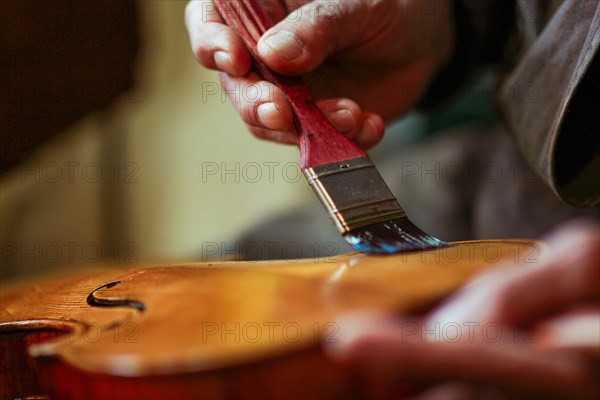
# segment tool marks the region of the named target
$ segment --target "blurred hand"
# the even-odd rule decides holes
[[[495,269],[478,277],[423,319],[372,314],[351,315],[339,321],[339,342],[326,348],[331,357],[344,365],[361,371],[374,380],[389,386],[398,381],[417,382],[428,388],[418,398],[460,399],[481,398],[505,399],[526,398],[554,398],[585,399],[600,398],[600,385],[598,363],[600,356],[600,228],[599,224],[576,222],[562,227],[546,240],[550,248],[543,253],[537,265],[526,264]]]
[[[364,148],[372,147],[382,139],[384,128],[383,121],[400,116],[408,111],[427,89],[434,76],[450,58],[454,47],[454,29],[452,25],[451,2],[446,0],[322,0],[313,2],[306,0],[265,1],[266,8],[277,24],[262,36],[257,47],[262,62],[275,71],[287,75],[303,75],[321,109],[333,125]],[[189,2],[186,11],[186,21],[194,54],[199,62],[206,67],[222,71],[221,80],[227,90],[234,105],[249,128],[258,137],[285,143],[298,143],[292,124],[292,111],[284,95],[273,85],[259,80],[250,70],[250,57],[241,39],[223,22],[211,0],[198,0]]]

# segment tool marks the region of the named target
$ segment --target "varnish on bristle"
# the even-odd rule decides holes
[[[357,251],[374,254],[391,254],[422,250],[426,250],[450,246],[448,244],[426,233],[416,226],[408,218],[404,217],[390,220],[354,229],[344,235],[345,240]]]
[[[444,247],[449,245],[426,233],[413,224],[406,216],[404,211],[369,158],[364,157],[326,164],[304,169],[304,173],[313,189],[329,213],[332,220],[347,242],[360,252],[380,254],[391,254]]]

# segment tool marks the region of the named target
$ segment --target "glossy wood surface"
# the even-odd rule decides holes
[[[169,395],[180,397],[235,398],[280,397],[285,390],[288,396],[335,397],[347,392],[362,398],[367,386],[328,363],[319,350],[321,342],[336,339],[335,319],[344,313],[364,309],[410,312],[430,307],[460,286],[473,274],[490,267],[537,259],[541,250],[539,244],[528,241],[459,242],[449,248],[391,256],[352,254],[317,260],[263,262],[213,263],[109,271],[63,278],[2,294],[0,314],[0,341],[5,351],[12,351],[8,343],[22,332],[71,331],[62,337],[30,346],[29,351],[35,357],[40,379],[46,391],[60,398],[103,398],[97,394],[108,390],[113,398],[165,397]],[[17,379],[5,365],[3,380]],[[29,393],[2,393],[2,397],[21,396]],[[283,387],[270,379],[278,375]]]

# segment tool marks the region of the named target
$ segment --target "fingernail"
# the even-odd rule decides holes
[[[214,60],[216,65],[219,70],[227,72],[231,72],[233,69],[233,64],[230,56],[228,52],[224,51],[217,51],[214,55]]]
[[[304,51],[302,43],[298,40],[296,36],[290,32],[282,31],[274,34],[266,38],[264,42],[270,49],[276,52],[289,61],[293,60],[301,55]]]
[[[343,109],[327,114],[326,117],[332,124],[337,129],[342,132],[347,132],[351,131],[356,128],[356,121],[350,110]]]
[[[280,114],[277,108],[273,102],[269,102],[261,104],[257,107],[257,112],[258,118],[263,126],[269,129],[273,129],[274,130],[282,128],[283,122]]]

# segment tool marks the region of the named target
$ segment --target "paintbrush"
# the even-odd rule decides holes
[[[276,85],[286,94],[294,113],[294,124],[298,133],[301,157],[301,169],[345,240],[358,251],[369,253],[396,253],[449,246],[444,242],[424,232],[412,223],[365,152],[331,125],[316,105],[301,78],[287,77],[273,72],[262,63],[257,55],[256,46],[259,39],[273,25],[257,0],[213,0],[225,22],[241,37],[252,56],[253,67],[262,78]]]

